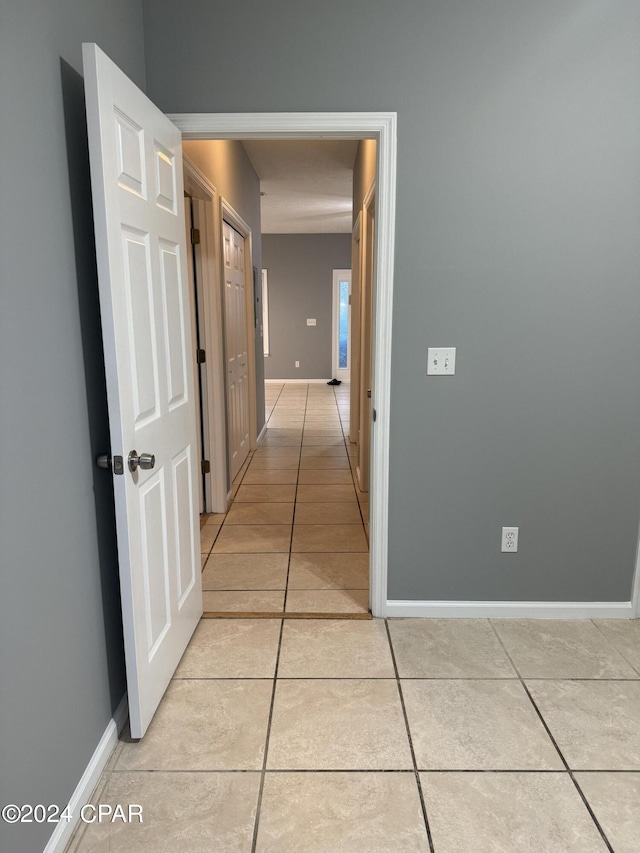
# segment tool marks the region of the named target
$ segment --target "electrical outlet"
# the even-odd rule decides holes
[[[519,527],[502,527],[501,552],[506,553],[517,552],[518,548],[518,539]]]
[[[294,365],[295,368],[299,368],[300,366],[300,362],[295,360]]]
[[[310,319],[308,318],[306,322],[307,326],[316,326],[316,319]]]

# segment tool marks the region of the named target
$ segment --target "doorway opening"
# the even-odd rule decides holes
[[[375,179],[367,205],[357,216],[352,239],[352,268],[367,275],[358,294],[358,307],[354,310],[355,286],[352,282],[350,342],[346,356],[350,382],[340,387],[340,399],[333,402],[337,415],[347,414],[346,436],[357,447],[358,488],[370,496],[370,608],[374,616],[384,615],[386,598],[388,487],[389,367],[392,296],[392,266],[394,235],[395,141],[395,114],[307,114],[235,115],[170,115],[171,119],[182,131],[188,157],[188,140],[327,139],[367,139],[376,141]],[[267,277],[252,262],[251,279],[253,294],[243,304],[252,303],[251,322],[258,334],[249,336],[255,342],[254,351],[264,347],[262,334],[265,317],[270,320],[269,339],[274,346],[273,315],[262,302],[262,281]],[[306,385],[307,398],[320,392],[312,383],[296,383],[288,380],[277,394],[280,404],[294,399],[297,384]],[[258,421],[260,402],[255,392],[250,397],[257,409],[251,423],[254,428],[249,440],[250,452],[254,452],[265,434]],[[257,467],[269,468],[268,455],[259,450],[256,456]],[[272,432],[268,442],[260,446],[261,450],[278,447],[278,433]],[[234,497],[233,464],[227,460],[227,477]],[[338,461],[323,463],[327,471],[340,470]],[[227,416],[224,435],[228,442],[230,421]],[[282,443],[280,457],[284,461],[286,444]],[[278,430],[277,417],[269,429]],[[298,460],[300,471],[309,465]],[[303,457],[312,456],[310,445]],[[230,322],[226,316],[220,327]],[[358,358],[358,347],[364,354]]]

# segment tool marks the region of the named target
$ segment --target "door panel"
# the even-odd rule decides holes
[[[350,408],[350,417],[349,436],[350,442],[357,444],[359,439],[360,391],[360,353],[361,339],[360,328],[361,272],[361,232],[362,214],[357,217],[352,236],[352,278],[351,301],[351,345]]]
[[[360,329],[361,333],[360,356],[360,401],[358,455],[358,478],[360,490],[369,492],[371,414],[372,376],[371,364],[372,360],[373,294],[374,271],[375,195],[363,209],[363,230],[361,291],[360,298]]]
[[[248,378],[248,354],[246,301],[245,238],[226,222],[223,222],[223,231],[225,295],[225,342],[227,370],[228,427],[231,479],[233,480],[247,457],[250,447],[249,385]]]
[[[178,581],[178,589],[179,607],[198,580],[198,566],[194,565],[190,558],[191,538],[191,531],[193,527],[193,513],[187,515],[178,511],[180,506],[189,505],[189,500],[193,490],[193,476],[194,466],[191,457],[192,448],[188,446],[172,460],[172,472],[174,505],[174,512],[176,531],[176,557],[180,570]]]
[[[202,613],[196,476],[196,418],[191,329],[189,324],[180,132],[94,44],[84,44],[83,53],[98,268],[112,455],[123,457],[124,473],[113,474],[131,733],[135,739],[143,736]],[[133,451],[155,455],[155,466],[129,470],[127,456]]]
[[[166,365],[168,381],[168,405],[171,409],[185,402],[187,379],[185,328],[186,320],[183,298],[183,290],[180,285],[179,254],[179,246],[160,240],[161,262],[161,280],[163,303],[163,321],[165,340]]]
[[[203,386],[202,367],[195,360],[195,348],[201,348],[199,337],[199,308],[193,247],[191,243],[191,238],[193,223],[192,198],[184,197],[185,231],[187,250],[187,272],[189,295],[189,320],[194,348],[193,352],[194,386],[196,402],[196,453],[197,485],[199,501],[198,505],[200,514],[206,512],[205,478],[203,472],[204,449],[203,406],[202,390]]]

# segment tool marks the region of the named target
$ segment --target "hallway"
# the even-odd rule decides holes
[[[209,515],[201,529],[204,609],[206,615],[324,614],[367,619],[369,607],[368,528],[368,493],[361,493],[354,482],[355,446],[348,442],[349,387],[312,383],[266,384],[267,431],[258,449],[246,460],[233,485],[233,502],[227,515]]]

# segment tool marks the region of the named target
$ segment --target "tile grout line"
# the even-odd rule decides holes
[[[304,437],[304,426],[306,419],[306,414],[308,405],[309,389],[308,383],[306,387],[305,406],[300,441],[294,498],[290,540],[287,568],[287,572],[285,582],[285,589],[283,603],[283,612],[286,612],[287,601],[289,589],[289,580],[293,540],[295,521],[300,473],[300,469],[302,453],[302,444]]]
[[[355,492],[358,509],[360,516],[361,522],[367,543],[367,553],[370,554],[370,544],[361,504],[357,494],[358,488],[356,483],[354,467],[350,456],[346,438],[343,420],[337,400],[335,386],[333,389],[334,400],[338,412],[340,423],[340,427],[342,434],[342,438],[349,465],[349,470],[353,487]]]
[[[223,521],[219,526],[210,548],[207,554],[207,558],[201,570],[203,574],[208,561],[212,554],[213,550],[223,528],[227,522],[227,518],[231,508],[235,500],[235,495],[231,500],[231,507],[228,508]],[[240,488],[248,470],[250,462],[251,462],[255,451],[252,451],[248,454],[246,463],[243,463],[244,471],[242,471],[240,480],[237,487],[236,492]]]
[[[403,682],[415,681],[426,682],[441,682],[445,681],[466,682],[498,681],[504,683],[521,681],[517,678],[469,677],[450,678],[444,677],[430,677],[428,678],[401,678]],[[341,681],[364,680],[389,681],[395,679],[384,676],[338,676],[334,677],[326,676],[313,677],[307,676],[288,676],[286,680],[322,680]],[[237,677],[231,676],[222,677],[214,676],[209,677],[201,676],[174,676],[171,680],[214,680],[218,681],[231,680],[237,680]],[[639,773],[638,769],[609,769],[601,770],[585,768],[575,768],[572,772],[620,772]],[[243,680],[272,680],[269,676],[243,677]],[[539,678],[538,681],[549,681],[566,682],[568,679],[543,679]],[[602,679],[580,679],[580,681],[598,682]],[[274,618],[283,619],[279,613],[274,612]],[[529,772],[544,772],[544,769],[534,769]],[[477,768],[472,772],[483,772],[482,768]],[[434,772],[438,768],[433,768],[428,772]],[[313,621],[313,615],[307,621]],[[569,679],[572,681],[579,681],[576,679]],[[567,772],[564,770],[556,772]],[[527,772],[523,770],[517,772]],[[337,618],[342,614],[338,614]]]
[[[257,801],[253,835],[251,853],[255,853],[258,835],[261,810],[268,756],[268,752],[275,700],[278,672],[284,626],[284,620],[281,620],[276,658],[274,671],[273,684],[265,741],[265,747]]]
[[[398,691],[408,739],[413,766],[414,777],[417,785],[419,797],[430,853],[434,853],[434,846],[419,772],[416,759],[406,708],[404,701],[397,663],[389,629],[388,621],[385,617],[384,622],[394,670],[396,684]]]
[[[210,548],[207,554],[207,558],[201,570],[201,574],[203,574],[209,559],[213,553],[213,549],[222,529],[227,522],[227,518],[231,508],[235,502],[235,498],[239,489],[242,485],[246,476],[256,451],[250,451],[245,462],[241,468],[241,477],[237,485],[236,491],[236,495],[233,496],[231,500],[231,505],[225,514],[225,518],[218,530]],[[279,393],[270,415],[265,422],[265,426],[267,426],[278,400],[284,389],[284,384]],[[211,590],[214,592],[218,592],[221,590]],[[233,488],[233,482],[232,484],[232,490]]]
[[[337,402],[335,387],[333,391],[334,396],[340,417],[340,421],[343,441],[349,465],[349,470],[356,497],[359,512],[368,547],[367,553],[369,553],[369,537],[366,528],[366,524],[362,510],[362,506],[357,494],[358,488],[356,482],[355,473],[350,454],[346,435],[342,419]]]
[[[287,565],[284,588],[282,615],[274,610],[274,618],[283,618],[286,613],[289,590],[293,540],[296,527],[297,510],[301,504],[299,500],[299,489],[302,469],[301,464],[304,445],[305,430],[309,419],[312,399],[310,386],[307,382],[304,393],[305,404],[302,420],[302,429],[297,447],[297,460],[294,500],[294,506],[288,552]],[[341,415],[336,392],[332,387],[331,391],[332,403],[331,408],[335,409],[339,417],[341,444],[350,465],[349,457],[344,430],[344,420]],[[360,503],[357,499],[353,470],[350,466],[350,481],[358,507],[359,521],[352,526],[361,528],[366,535],[366,528]],[[205,565],[201,568],[204,571],[223,528],[236,527],[241,525],[232,525],[230,519],[226,518],[219,528],[211,547],[205,555]],[[286,390],[286,382],[279,391],[269,417],[266,422],[268,426],[273,417],[279,414],[277,410],[279,404],[283,401]],[[245,465],[240,479],[237,484],[236,492],[244,482],[258,451],[257,447]],[[217,589],[211,592],[238,592],[234,589],[225,590]],[[357,554],[369,552],[368,543],[363,551],[352,552]],[[326,501],[326,503],[335,505],[337,501]],[[233,611],[229,611],[229,619],[234,616]],[[335,614],[337,619],[344,614],[340,613]],[[224,613],[216,614],[223,619]],[[349,552],[339,552],[346,556]],[[232,502],[237,502],[233,497]],[[320,591],[325,592],[323,587]]]
[[[311,774],[318,773],[326,774],[331,773],[377,773],[414,775],[414,769],[364,768],[324,768],[320,769],[298,768],[278,768],[264,771],[266,775],[285,773]],[[432,768],[427,770],[419,771],[425,774],[479,774],[558,775],[567,775],[567,771],[563,769],[552,770],[548,769],[534,770],[529,769],[511,770],[500,769],[438,768]],[[165,774],[210,774],[214,773],[243,774],[261,775],[263,770],[221,768],[215,769],[197,769],[165,769],[159,770],[139,769],[113,770],[108,772],[107,776],[127,774],[143,775],[160,773]],[[594,774],[623,775],[638,774],[638,770],[584,770],[579,772]],[[287,678],[287,681],[298,680]]]
[[[349,464],[349,468],[355,492],[356,492],[356,498],[363,528],[367,542],[367,553],[370,553],[370,541],[367,529],[368,517],[366,523],[362,509],[362,504],[358,496],[358,486],[356,482],[356,473],[347,444],[344,428],[342,421],[342,417],[340,416],[341,427]],[[334,398],[336,392],[334,388]]]
[[[603,829],[573,773],[558,744],[531,693],[520,671],[499,634],[491,618],[488,621],[499,643],[516,673],[521,684],[546,732],[558,754],[576,790],[595,825],[601,837],[610,853],[615,853]]]
[[[640,679],[640,667],[635,666],[626,656],[623,651],[619,649],[616,643],[608,637],[594,619],[588,620],[591,622],[599,633],[607,642],[623,659],[637,675]]]

